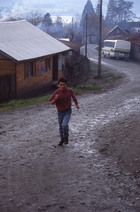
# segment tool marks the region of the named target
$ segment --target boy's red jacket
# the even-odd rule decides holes
[[[66,90],[64,91],[59,88],[53,93],[53,94],[49,101],[51,104],[55,104],[58,111],[62,111],[67,110],[71,108],[71,103],[72,105],[71,99],[71,97],[77,106],[78,102],[77,99],[72,89],[70,88],[66,88]],[[57,93],[59,96],[59,97],[56,101],[55,96]]]

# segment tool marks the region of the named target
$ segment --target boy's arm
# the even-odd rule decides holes
[[[55,98],[54,94],[53,94],[49,101],[51,104],[55,104]]]
[[[54,93],[50,99],[49,101],[51,104],[55,104],[57,100],[59,97],[59,96],[55,91]]]
[[[76,104],[76,107],[79,111],[79,107],[80,108],[78,104]]]
[[[77,109],[79,110],[78,100],[77,99],[72,89],[71,90],[71,94],[72,98],[75,103]]]

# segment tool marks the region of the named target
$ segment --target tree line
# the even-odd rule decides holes
[[[98,28],[99,30],[99,25],[100,5],[100,1],[98,1],[98,3],[95,9],[95,11],[93,7],[92,2],[88,0],[83,10],[81,18],[78,20],[73,19],[71,23],[66,25],[63,25],[61,17],[57,17],[56,21],[53,23],[50,15],[48,12],[44,17],[44,18],[42,22],[42,26],[46,32],[52,35],[53,36],[66,37],[70,39],[71,40],[79,42],[84,42],[85,36],[85,31],[87,26],[88,36],[88,42],[92,43],[94,42],[98,42],[99,33]],[[105,17],[103,17],[103,37],[106,35],[109,30],[119,24],[124,25],[125,25],[125,23],[129,21],[133,21],[136,17],[136,16],[132,11],[133,6],[133,2],[132,1],[120,0],[109,0],[107,8],[107,12]],[[86,20],[86,16],[87,18],[87,23]]]
[[[64,24],[63,18],[59,16],[58,15],[54,21],[53,21],[51,16],[50,13],[46,13],[43,17],[37,13],[32,13],[26,17],[26,20],[33,24],[52,36],[56,38],[68,38],[72,41],[80,42],[84,42],[85,38],[85,32],[87,29],[88,33],[88,42],[93,43],[99,42],[98,41],[99,33],[98,28],[99,30],[99,24],[100,4],[100,0],[99,0],[95,9],[94,11],[94,9],[91,1],[87,0],[87,3],[86,3],[81,16],[74,17],[72,18],[70,23],[66,23]],[[107,12],[105,17],[103,17],[103,37],[106,35],[109,30],[115,26],[120,23],[124,23],[124,24],[129,21],[133,21],[136,17],[134,13],[132,11],[133,6],[133,2],[132,1],[120,0],[109,0],[107,8]],[[12,20],[12,17],[8,19]]]

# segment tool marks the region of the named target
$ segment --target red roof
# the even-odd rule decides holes
[[[58,40],[69,47],[74,50],[76,50],[80,49],[83,45],[83,44],[75,42],[63,40],[59,39],[61,40],[58,39]]]

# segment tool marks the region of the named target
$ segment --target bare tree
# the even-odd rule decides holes
[[[135,16],[135,15],[131,10],[133,6],[133,2],[129,1],[121,0],[109,0],[108,6],[107,13],[105,20],[107,24],[111,27],[113,27],[119,23],[120,22],[128,21],[132,21]]]

